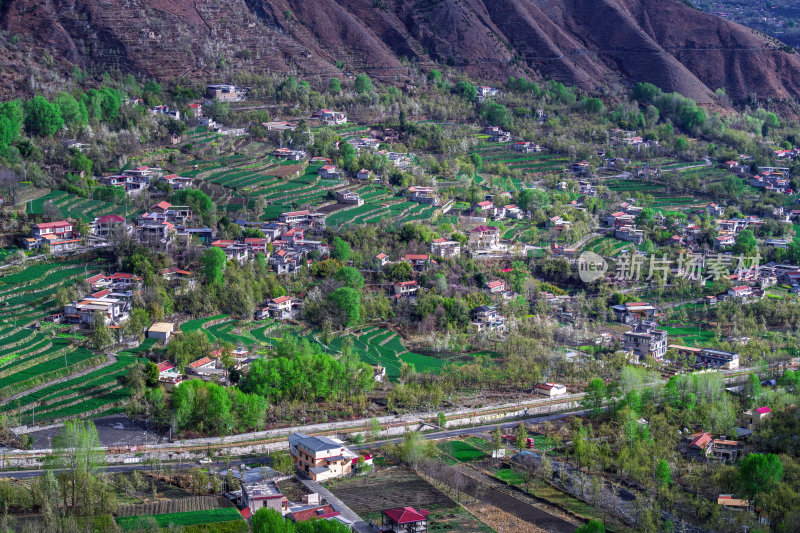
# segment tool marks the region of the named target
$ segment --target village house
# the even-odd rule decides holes
[[[500,233],[499,229],[493,226],[480,225],[470,231],[469,236],[469,244],[472,249],[497,249],[500,245]]]
[[[302,265],[302,254],[293,250],[281,249],[270,255],[269,263],[278,274],[293,274],[297,272]]]
[[[490,142],[501,143],[506,143],[511,142],[512,138],[511,134],[505,131],[498,127],[486,127],[483,133],[489,135]]]
[[[459,257],[461,253],[461,244],[457,241],[453,241],[443,238],[439,238],[433,240],[430,246],[431,255],[444,258],[452,258]]]
[[[634,243],[636,245],[641,245],[644,241],[644,232],[632,225],[625,225],[616,229],[615,233],[615,237],[622,240]]]
[[[649,321],[643,321],[633,326],[632,330],[624,334],[624,349],[632,353],[637,356],[643,361],[648,355],[661,360],[666,353],[668,335],[666,331],[657,329],[657,323]]]
[[[318,120],[329,125],[339,125],[347,123],[347,116],[345,113],[333,111],[328,109],[323,109],[315,112],[311,115],[311,120]]]
[[[157,367],[159,374],[158,381],[164,383],[176,383],[180,381],[182,377],[175,364],[165,360],[164,362],[158,363]]]
[[[159,178],[159,181],[164,182],[170,185],[173,190],[178,190],[191,187],[193,182],[193,178],[180,176],[176,174],[171,174]]]
[[[633,302],[630,303],[615,305],[611,308],[617,321],[628,324],[652,318],[655,313],[655,307],[645,302]]]
[[[341,176],[340,172],[337,170],[336,166],[332,165],[325,165],[319,169],[318,173],[321,179],[339,179]]]
[[[500,90],[489,86],[476,86],[476,96],[478,101],[480,102],[484,101],[487,97],[491,97],[496,96],[500,94]]]
[[[415,272],[421,272],[427,269],[430,262],[430,256],[426,254],[407,254],[401,258],[401,261],[407,262],[411,264],[412,268]]]
[[[291,123],[287,121],[273,121],[269,122],[264,122],[260,124],[268,131],[294,131],[297,127],[297,123]]]
[[[130,301],[111,296],[108,291],[102,291],[99,293],[95,293],[80,300],[69,303],[64,306],[64,322],[71,324],[78,324],[91,326],[96,316],[100,316],[106,325],[116,325],[127,320],[130,309]]]
[[[548,219],[547,223],[547,227],[553,229],[557,231],[562,231],[567,229],[571,226],[571,222],[564,219],[560,216],[555,216]]]
[[[388,254],[384,253],[380,253],[375,256],[373,262],[376,270],[381,271],[385,265],[389,263],[389,258]]]
[[[491,294],[503,294],[506,289],[505,281],[501,280],[493,280],[495,281],[488,282],[485,287],[487,291]]]
[[[471,310],[472,321],[472,325],[476,327],[479,331],[487,330],[491,332],[501,333],[505,331],[506,327],[504,316],[498,312],[496,308],[491,306],[482,305]]]
[[[66,240],[70,240],[77,236],[74,224],[65,220],[60,221],[34,224],[31,229],[31,242],[26,241],[26,248],[34,248],[40,246],[42,242],[54,242]]]
[[[334,194],[338,203],[350,204],[360,206],[364,204],[364,200],[356,193],[349,190],[345,190],[341,191],[338,191]]]
[[[246,95],[245,91],[234,85],[226,84],[210,84],[212,85],[207,85],[206,90],[207,97],[219,101],[236,102],[244,100]]]
[[[366,169],[362,169],[357,172],[357,179],[361,180],[362,181],[368,181],[373,178],[372,177],[372,172]]]
[[[767,418],[768,419],[771,415],[771,409],[768,407],[760,407],[758,408],[750,409],[743,412],[740,416],[737,422],[740,427],[753,431],[757,431]]]
[[[439,203],[439,199],[434,187],[411,186],[406,190],[405,195],[408,200],[425,204],[437,205]]]
[[[393,283],[393,295],[396,300],[413,298],[416,296],[418,289],[418,282],[413,280],[409,281],[399,281]]]
[[[211,243],[211,246],[218,248],[225,252],[226,258],[228,260],[235,260],[242,264],[249,256],[249,252],[246,244],[231,240],[217,240]]]
[[[167,322],[156,322],[147,330],[147,338],[151,338],[162,341],[166,343],[174,332],[175,330],[175,324]]]
[[[284,497],[274,480],[264,480],[254,483],[243,483],[241,487],[241,497],[240,504],[243,509],[247,509],[250,515],[254,514],[258,509],[265,508],[274,510],[282,514],[286,514],[289,509],[288,499]]]
[[[295,319],[303,303],[299,300],[295,300],[288,296],[284,295],[267,301],[267,306],[260,309],[256,312],[256,319],[261,320],[270,318],[281,320]]]
[[[188,281],[190,284],[193,280],[193,272],[179,268],[174,266],[163,269],[161,272],[165,280],[171,284],[178,284],[183,281]]]
[[[729,289],[727,293],[728,297],[740,302],[744,303],[750,300],[754,297],[754,292],[752,287],[744,285],[740,286],[736,286]]]
[[[304,160],[307,156],[306,152],[299,150],[293,150],[285,147],[276,149],[272,152],[272,156],[281,159],[286,160],[290,160],[295,161]]]
[[[524,142],[516,142],[512,145],[512,149],[518,152],[525,153],[533,153],[542,151],[542,147],[532,142]]]
[[[95,236],[102,238],[108,238],[118,228],[124,228],[126,225],[126,219],[122,216],[110,214],[112,215],[106,215],[95,219],[95,221],[91,224],[92,232]]]
[[[534,386],[534,392],[545,396],[552,397],[563,395],[567,393],[567,389],[563,384],[551,383],[539,383]]]
[[[296,468],[307,475],[314,481],[320,482],[329,479],[346,475],[352,471],[353,458],[357,460],[359,456],[344,445],[341,441],[324,436],[318,437],[312,437],[302,433],[294,433],[288,437],[290,453]]]

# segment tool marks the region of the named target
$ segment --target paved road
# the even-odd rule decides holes
[[[423,434],[426,439],[437,440],[491,431],[498,425],[502,428],[511,428],[523,421],[530,424],[534,424],[566,417],[585,414],[585,410],[577,410],[568,412],[530,418],[508,422],[442,431]],[[37,477],[44,473],[45,469],[35,470],[0,471],[0,478],[7,477],[14,477],[22,479]],[[147,466],[141,463],[107,466],[105,472],[116,473],[137,470],[146,470]],[[389,443],[398,443],[402,441],[402,437],[398,437],[350,447],[355,450],[370,449]],[[198,465],[195,461],[185,463],[168,463],[173,469],[188,469]],[[251,459],[231,461],[230,465],[249,464],[263,462],[263,459]],[[225,468],[225,462],[215,462],[205,466],[219,468]]]

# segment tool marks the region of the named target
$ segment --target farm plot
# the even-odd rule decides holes
[[[152,519],[160,528],[170,528],[174,526],[190,526],[206,524],[215,524],[214,530],[230,532],[246,532],[248,528],[246,523],[236,509],[232,507],[227,508],[185,512],[148,515],[117,517],[117,522],[124,531],[137,531],[147,527],[148,519]],[[220,523],[234,522],[234,527],[224,526]]]
[[[463,441],[457,440],[452,441],[447,441],[436,444],[437,448],[444,453],[460,462],[470,462],[480,460],[489,456],[483,451]]]

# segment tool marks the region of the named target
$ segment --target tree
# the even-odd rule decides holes
[[[464,99],[470,102],[474,102],[477,97],[477,88],[472,84],[466,81],[460,81],[454,86],[455,93]]]
[[[262,507],[255,512],[251,519],[252,529],[253,533],[294,533],[295,529],[294,524],[285,520],[281,513],[273,509]]]
[[[200,260],[202,271],[209,283],[220,285],[223,280],[223,273],[227,261],[225,252],[217,247],[211,247],[205,251]]]
[[[6,167],[0,167],[0,191],[2,191],[6,198],[5,203],[8,205],[14,206],[18,202],[20,193],[24,187],[18,174],[12,170]]]
[[[778,485],[783,478],[784,474],[783,467],[777,455],[770,453],[765,454],[751,453],[739,462],[739,482],[742,490],[747,497],[754,498],[771,491]]]
[[[506,106],[495,102],[489,101],[484,104],[481,110],[481,113],[485,121],[492,125],[504,127],[509,127],[511,124],[512,118],[511,114]]]
[[[405,261],[400,261],[383,267],[387,277],[390,281],[407,281],[411,279],[412,275],[412,268],[410,263]]]
[[[435,69],[432,69],[428,74],[428,79],[433,85],[437,85],[441,82],[442,78],[442,75],[440,71]]]
[[[605,533],[605,529],[603,524],[601,521],[593,519],[576,529],[574,533]]]
[[[658,464],[656,470],[655,475],[657,483],[659,488],[668,487],[673,483],[671,475],[671,470],[668,463],[665,459],[661,459]]]
[[[61,92],[54,98],[53,103],[58,106],[64,123],[69,127],[80,127],[85,126],[88,122],[88,113],[84,105],[76,100],[72,95],[66,92]]]
[[[367,93],[373,91],[373,85],[371,79],[366,74],[362,73],[356,77],[354,86],[357,93],[362,94]]]
[[[407,431],[403,436],[402,441],[399,448],[401,460],[410,465],[415,465],[424,460],[433,457],[436,453],[436,449],[431,441],[427,441],[418,431]]]
[[[749,407],[755,407],[762,393],[762,389],[759,377],[754,373],[750,373],[744,388],[744,395]]]
[[[496,426],[491,434],[492,438],[492,446],[493,450],[500,450],[503,446],[503,434],[500,426]]]
[[[95,504],[93,497],[96,487],[93,478],[105,461],[104,452],[100,450],[100,443],[96,427],[91,420],[67,420],[59,433],[53,440],[53,455],[48,457],[46,461],[46,467],[57,472],[62,479],[62,492],[65,509],[67,505],[67,490],[71,488],[71,505],[75,508],[80,507],[91,512],[91,506]]]
[[[438,414],[437,412],[437,425],[441,428],[446,428],[447,419],[444,413],[443,412],[439,412]]]
[[[585,395],[581,402],[581,407],[590,411],[590,415],[595,418],[601,414],[603,402],[606,395],[607,389],[603,379],[596,377],[591,379],[588,386],[585,391]]]
[[[339,312],[342,319],[342,326],[347,327],[354,325],[360,321],[360,292],[349,287],[340,287],[329,294],[328,299],[335,307]]]
[[[343,283],[347,287],[357,290],[361,290],[364,285],[364,277],[355,267],[343,267],[334,274],[334,279]]]
[[[93,330],[91,336],[91,343],[94,348],[102,348],[112,343],[114,339],[106,323],[105,318],[101,313],[98,312],[94,314],[92,321],[92,326]]]
[[[24,106],[24,110],[25,116],[24,121],[25,127],[30,135],[35,136],[49,137],[61,130],[64,126],[64,122],[62,118],[60,109],[57,105],[49,103],[43,96],[37,95],[32,99],[27,101]]]
[[[528,434],[523,422],[517,428],[515,432],[515,444],[518,449],[522,450],[527,448],[527,444]]]
[[[598,98],[591,97],[593,98],[584,98],[584,108],[587,113],[594,114],[601,114],[604,112],[605,108],[601,100]]]
[[[158,365],[149,360],[145,368],[145,381],[148,387],[155,387],[158,383],[159,374]]]
[[[758,243],[752,230],[744,229],[735,237],[735,243],[732,248],[733,252],[738,254],[751,255],[758,249]]]
[[[188,205],[194,212],[202,214],[207,214],[213,209],[213,203],[209,196],[199,189],[188,188],[177,191],[173,196],[173,203],[176,205]]]
[[[278,471],[287,475],[291,475],[294,471],[294,464],[292,458],[288,453],[284,452],[276,452],[272,454],[272,465],[274,469]]]
[[[331,256],[345,263],[350,259],[352,252],[349,244],[338,236],[334,237],[331,249]]]
[[[4,103],[0,103],[0,147],[5,147],[17,140],[24,121],[24,114],[22,102],[18,99],[9,101]]]
[[[341,81],[337,78],[330,78],[328,86],[328,92],[334,95],[338,95],[341,90]]]

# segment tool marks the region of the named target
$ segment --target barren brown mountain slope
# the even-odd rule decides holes
[[[779,44],[743,27],[672,0],[129,0],[5,0],[0,15],[1,27],[12,32],[29,34],[60,57],[77,64],[96,63],[166,79],[180,76],[225,78],[228,69],[239,67],[295,73],[323,82],[330,76],[363,71],[387,81],[400,81],[410,73],[403,60],[447,63],[478,77],[496,79],[522,74],[556,79],[591,90],[645,80],[705,102],[710,101],[713,90],[724,86],[732,97],[790,98],[800,95],[800,55],[788,53]],[[340,61],[345,73],[334,66]]]

